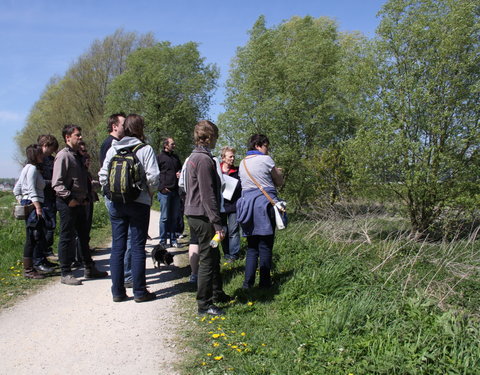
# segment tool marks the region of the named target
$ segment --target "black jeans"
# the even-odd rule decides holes
[[[33,258],[33,262],[34,266],[38,266],[43,262],[44,258],[44,250],[46,249],[45,232],[45,224],[43,219],[40,219],[36,227],[32,227],[28,225],[26,219],[26,239],[24,247],[24,258]]]
[[[88,229],[86,209],[86,206],[69,207],[67,203],[61,199],[57,199],[57,209],[60,215],[60,235],[58,249],[58,255],[60,263],[62,277],[72,273],[71,268],[71,264],[75,255],[75,238],[78,233],[81,251],[85,267],[87,267],[93,264],[89,249]]]
[[[209,221],[207,217],[199,216],[187,216],[189,225],[198,237],[199,253],[199,265],[197,287],[197,300],[198,308],[202,310],[207,310],[213,303],[213,297],[223,295],[222,279],[220,273],[220,253],[218,247],[214,248],[210,247],[210,242],[215,233],[213,225]]]

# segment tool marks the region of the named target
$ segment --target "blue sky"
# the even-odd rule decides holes
[[[288,0],[199,1],[129,0],[76,0],[0,0],[0,132],[4,141],[0,151],[0,177],[17,177],[21,167],[15,159],[17,149],[13,137],[24,126],[26,117],[53,75],[63,75],[71,64],[97,39],[102,39],[119,28],[140,33],[153,32],[157,40],[166,40],[176,44],[194,41],[200,44],[200,51],[209,63],[216,63],[220,68],[222,85],[227,77],[230,61],[235,54],[236,48],[245,44],[248,39],[248,31],[260,15],[265,15],[267,26],[274,26],[294,16],[326,16],[336,19],[342,31],[360,31],[372,38],[379,21],[376,15],[386,0]],[[218,114],[222,112],[223,90],[222,86],[217,92],[210,116],[215,121]]]

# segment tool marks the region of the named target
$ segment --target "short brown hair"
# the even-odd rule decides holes
[[[57,139],[52,135],[50,134],[46,134],[48,135],[42,135],[38,136],[37,140],[37,144],[42,147],[44,146],[49,147],[54,147],[54,152],[56,152],[58,150],[59,146]]]
[[[129,114],[126,118],[124,124],[125,136],[135,137],[142,141],[145,141],[144,130],[144,120],[142,116],[135,114]]]
[[[221,158],[223,159],[225,156],[227,152],[232,152],[234,154],[236,153],[236,149],[228,146],[226,146],[221,149]]]
[[[126,114],[122,112],[118,112],[120,113],[115,113],[109,116],[109,117],[107,120],[107,129],[110,134],[113,130],[113,125],[117,124],[119,120],[119,117],[123,117],[126,118]]]
[[[31,164],[37,166],[40,164],[37,159],[38,156],[43,154],[42,147],[36,144],[32,144],[32,145],[27,146],[26,151],[27,164]]]
[[[211,142],[213,138],[218,138],[219,132],[218,128],[213,122],[206,120],[201,120],[195,125],[194,132],[194,140],[196,145],[203,146],[208,146]]]

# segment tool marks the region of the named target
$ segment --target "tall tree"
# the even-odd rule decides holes
[[[163,137],[170,136],[176,140],[178,152],[184,156],[191,150],[193,127],[199,119],[206,116],[219,74],[218,69],[215,65],[205,63],[205,59],[201,57],[196,43],[191,42],[176,46],[172,46],[169,42],[163,42],[150,47],[137,50],[128,57],[125,71],[114,79],[109,88],[109,93],[107,97],[107,111],[113,112],[121,109],[130,112],[141,114],[146,120],[148,134],[152,145],[157,150],[161,149],[161,142]]]
[[[50,133],[55,135],[61,144],[61,130],[66,123],[75,123],[82,127],[84,138],[91,150],[98,150],[101,140],[106,132],[104,122],[105,103],[108,85],[114,77],[122,73],[125,68],[127,56],[137,48],[150,46],[155,43],[152,34],[139,35],[119,29],[112,35],[100,40],[94,41],[89,49],[73,63],[63,77],[53,77],[47,86],[40,98],[34,105],[28,117],[25,127],[17,134],[16,139],[21,155],[27,145],[36,142],[37,136],[43,133]],[[91,152],[96,166],[97,152]]]
[[[480,129],[480,83],[480,29],[478,0],[389,0],[380,13],[382,19],[378,29],[377,54],[379,63],[376,78],[377,87],[365,103],[367,120],[350,146],[350,159],[354,174],[359,182],[395,193],[405,202],[413,229],[420,232],[428,230],[445,208],[452,205],[459,196],[468,197],[478,194]]]
[[[313,164],[314,158],[321,158],[320,154],[327,153],[340,156],[333,146],[352,135],[356,124],[355,114],[347,98],[352,95],[355,81],[351,81],[352,87],[347,88],[346,72],[357,69],[355,65],[349,65],[348,55],[354,60],[353,55],[360,57],[353,46],[365,40],[359,35],[346,35],[340,34],[334,21],[328,18],[296,17],[276,27],[266,28],[263,15],[256,22],[250,32],[250,39],[245,46],[238,48],[227,83],[225,107],[227,111],[220,116],[219,123],[223,130],[224,142],[242,147],[251,133],[264,132],[270,139],[275,160],[284,170],[286,181],[284,192],[292,202],[300,205],[318,194],[318,175],[326,176],[324,167],[315,169],[319,164]],[[329,168],[340,163],[329,163]],[[333,160],[325,155],[323,160]]]

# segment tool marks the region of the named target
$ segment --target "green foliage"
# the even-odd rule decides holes
[[[254,133],[264,133],[270,138],[271,151],[277,164],[283,168],[286,180],[284,191],[291,203],[300,205],[319,192],[315,184],[319,177],[310,174],[313,158],[321,158],[320,154],[331,152],[330,147],[334,148],[353,135],[359,119],[354,112],[355,103],[352,99],[359,95],[363,76],[366,42],[362,36],[355,34],[340,34],[334,21],[327,18],[297,17],[270,29],[266,28],[264,18],[260,16],[250,32],[250,39],[246,45],[239,48],[233,61],[227,86],[225,106],[226,110],[219,118],[224,143],[228,143],[242,150],[249,136]],[[336,185],[328,192],[329,185],[324,183],[324,187],[330,195],[338,194]],[[340,168],[340,163],[333,163],[329,167]]]
[[[475,272],[463,273],[460,268],[478,267],[478,258],[472,255],[478,251],[478,242],[458,242],[427,246],[399,238],[375,242],[369,245],[335,243],[311,234],[317,223],[295,222],[285,231],[277,233],[274,254],[275,269],[273,275],[275,286],[269,290],[254,289],[242,291],[243,269],[241,261],[223,267],[227,293],[236,295],[236,301],[228,306],[225,317],[199,320],[192,330],[197,354],[185,372],[196,374],[471,374],[477,373],[480,360],[480,323],[476,314],[479,301],[474,294],[478,289],[478,276]],[[463,297],[468,295],[468,304]]]
[[[169,42],[162,42],[148,48],[142,48],[128,56],[125,72],[115,78],[109,87],[110,92],[107,98],[107,112],[113,112],[121,110],[141,114],[146,120],[147,130],[152,146],[157,150],[161,150],[162,138],[172,136],[176,141],[178,152],[185,157],[191,149],[193,132],[193,127],[198,120],[206,116],[212,94],[215,88],[219,74],[217,66],[205,63],[198,50],[197,44],[192,42],[172,47]]]
[[[365,121],[350,144],[347,154],[354,175],[360,187],[376,185],[378,189],[398,196],[405,202],[413,229],[422,232],[430,228],[446,209],[468,207],[461,202],[470,201],[478,192],[480,130],[478,113],[480,66],[479,42],[480,33],[478,3],[470,0],[389,0],[380,13],[382,19],[379,27],[376,51],[377,70],[372,79],[376,86],[364,102]]]
[[[53,134],[58,140],[61,148],[63,144],[61,133],[64,124],[73,123],[82,126],[82,135],[89,148],[93,150],[99,150],[101,142],[107,133],[104,119],[110,114],[105,115],[105,102],[107,93],[108,83],[125,69],[125,62],[128,55],[137,48],[154,45],[151,33],[140,36],[135,33],[127,33],[120,29],[110,36],[92,43],[91,48],[74,62],[63,77],[52,77],[38,101],[34,105],[29,114],[26,125],[16,136],[18,151],[17,159],[23,162],[25,146],[36,142],[38,135],[43,134]],[[92,170],[96,170],[98,165],[98,152],[91,152],[93,165]]]

